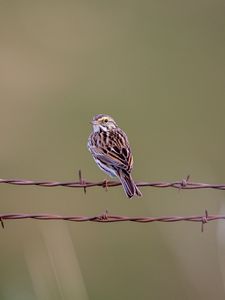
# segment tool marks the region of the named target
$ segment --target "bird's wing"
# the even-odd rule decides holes
[[[93,156],[100,160],[102,163],[113,166],[116,168],[123,169],[129,172],[131,171],[133,164],[133,159],[131,151],[128,140],[125,134],[122,130],[118,132],[111,132],[108,143],[103,145],[102,144],[97,147],[93,143],[90,147],[90,151],[92,152]]]

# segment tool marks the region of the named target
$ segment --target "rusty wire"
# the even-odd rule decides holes
[[[36,214],[12,213],[0,214],[0,223],[3,229],[4,227],[4,221],[9,220],[33,219],[40,220],[60,220],[76,222],[97,222],[101,223],[124,222],[153,223],[151,222],[178,222],[182,221],[197,222],[201,223],[201,231],[203,232],[204,223],[205,224],[211,221],[221,220],[225,220],[225,215],[209,215],[206,209],[204,215],[180,216],[170,216],[148,217],[139,216],[133,217],[118,215],[110,215],[107,210],[104,214],[93,216],[65,216],[53,214]],[[87,189],[87,188],[96,187],[101,187],[107,189],[110,187],[116,187],[122,184],[118,181],[108,181],[106,180],[97,182],[87,181],[82,178],[81,170],[79,170],[79,181],[60,182],[58,181],[37,181],[21,179],[0,179],[0,184],[22,185],[23,186],[32,185],[46,187],[55,187],[59,186],[64,187],[79,188],[83,188],[85,194]],[[196,182],[190,182],[190,176],[188,175],[186,179],[172,182],[136,182],[137,186],[142,187],[171,188],[180,190],[183,189],[210,189],[225,190],[225,184],[212,184]]]
[[[14,213],[10,213],[0,214],[0,221],[4,229],[4,221],[9,220],[34,219],[39,220],[60,220],[76,222],[96,222],[101,223],[124,222],[136,222],[141,223],[164,222],[168,223],[173,222],[177,222],[184,221],[193,222],[197,222],[201,223],[201,230],[203,233],[203,225],[211,221],[221,220],[225,220],[225,215],[209,215],[207,209],[203,215],[181,216],[168,216],[150,217],[138,216],[130,217],[132,216],[115,215],[111,215],[107,211],[102,214],[94,216],[80,216],[74,215],[64,216],[56,214],[36,214]]]
[[[79,170],[79,181],[60,182],[58,181],[37,181],[22,179],[0,179],[0,184],[23,185],[21,186],[32,185],[46,187],[58,187],[56,186],[75,188],[83,188],[85,193],[86,193],[87,188],[96,187],[102,187],[106,189],[112,187],[120,186],[122,184],[118,181],[109,181],[107,180],[96,182],[89,181],[82,178],[81,170]],[[180,190],[183,189],[191,190],[194,189],[210,189],[225,190],[225,184],[212,184],[197,182],[190,182],[190,176],[186,176],[188,178],[177,181],[171,182],[163,182],[159,181],[155,182],[136,182],[136,185],[140,187],[144,187],[167,188],[172,188]]]

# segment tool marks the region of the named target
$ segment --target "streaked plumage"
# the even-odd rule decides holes
[[[100,168],[111,177],[117,176],[122,184],[126,195],[130,198],[135,195],[139,196],[143,195],[141,193],[135,184],[130,174],[132,170],[133,164],[133,158],[127,136],[117,125],[113,118],[108,115],[101,114],[94,116],[92,123],[93,127],[93,131],[90,135],[88,141],[88,148],[92,155],[94,159]]]

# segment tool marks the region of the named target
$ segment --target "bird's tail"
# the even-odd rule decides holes
[[[142,196],[142,194],[134,182],[130,174],[122,172],[118,175],[124,190],[128,198],[130,198],[134,196],[134,195],[141,196]]]

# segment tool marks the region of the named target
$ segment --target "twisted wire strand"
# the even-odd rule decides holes
[[[107,180],[96,182],[85,180],[82,178],[81,171],[79,171],[79,181],[60,182],[58,181],[37,181],[22,179],[0,179],[0,184],[22,185],[23,186],[32,185],[46,187],[58,187],[56,186],[75,188],[83,188],[85,193],[87,188],[96,187],[108,188],[113,187],[119,186],[122,184],[118,181],[107,181]],[[136,185],[140,187],[147,187],[164,188],[185,189],[189,190],[198,189],[210,189],[225,190],[225,184],[211,184],[199,182],[190,182],[190,176],[186,176],[188,178],[177,181],[171,182],[163,182],[159,181],[155,182],[146,182],[142,181],[136,182]]]
[[[66,216],[56,214],[44,213],[46,214],[36,213],[31,214],[19,213],[10,213],[0,214],[0,221],[4,229],[4,221],[9,220],[34,219],[39,220],[60,220],[76,222],[96,222],[101,223],[124,222],[132,222],[143,223],[164,222],[168,223],[173,222],[179,222],[183,221],[194,222],[198,222],[202,225],[201,229],[203,232],[203,225],[211,221],[221,220],[225,220],[225,215],[209,215],[207,209],[203,215],[179,216],[161,216],[157,217],[141,216],[135,216],[111,215],[107,211],[102,214],[93,216],[64,215]]]
[[[181,222],[179,221],[197,222],[201,223],[201,230],[203,231],[204,224],[211,221],[221,220],[225,220],[225,215],[209,215],[206,209],[204,215],[180,216],[167,216],[151,217],[139,216],[133,217],[118,215],[112,215],[108,214],[108,211],[102,214],[94,216],[65,216],[54,214],[36,214],[12,213],[0,214],[0,222],[2,227],[4,228],[4,221],[9,220],[34,219],[39,220],[60,220],[76,222],[97,222],[101,223],[124,222],[153,223],[151,222]],[[79,170],[79,181],[60,182],[58,181],[37,181],[22,179],[0,179],[0,184],[23,185],[23,186],[32,185],[46,187],[56,187],[58,186],[76,188],[83,188],[85,193],[87,188],[96,187],[101,187],[107,189],[110,187],[116,187],[122,184],[118,181],[108,181],[106,180],[97,182],[87,181],[82,178],[81,170]],[[179,190],[184,189],[210,189],[225,190],[225,184],[212,184],[197,182],[190,182],[190,176],[186,176],[188,177],[179,181],[169,182],[136,182],[137,186],[144,187],[169,188],[174,188]]]

